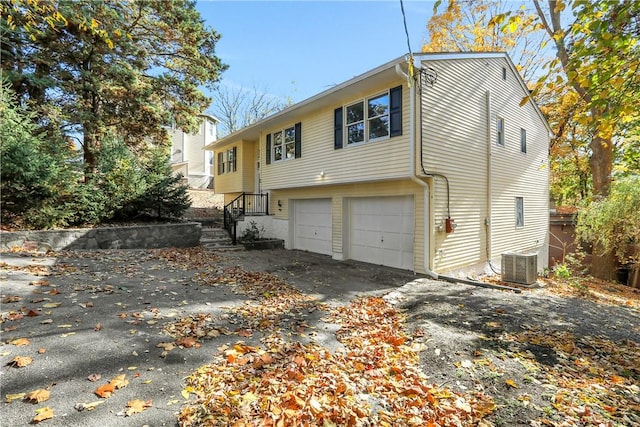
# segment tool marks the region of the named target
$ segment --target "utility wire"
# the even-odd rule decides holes
[[[400,0],[401,11],[402,13],[406,38],[408,50],[409,55],[412,55],[412,50],[410,44],[410,38],[409,36],[407,24],[405,11],[404,9],[403,0]]]

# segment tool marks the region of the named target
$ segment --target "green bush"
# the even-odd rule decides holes
[[[41,136],[33,114],[16,104],[9,88],[3,84],[0,102],[0,160],[2,166],[0,180],[0,219],[3,225],[16,228],[41,229],[86,225],[94,225],[106,222],[153,218],[175,219],[181,217],[190,205],[187,186],[183,184],[180,176],[173,175],[169,162],[169,154],[165,147],[143,146],[135,153],[118,138],[113,136],[102,139],[98,155],[97,170],[85,179],[75,150],[65,141]]]
[[[576,233],[578,238],[598,245],[606,252],[613,251],[620,261],[625,261],[631,245],[640,243],[640,175],[629,175],[618,179],[613,182],[609,196],[603,199],[594,201],[579,212]]]
[[[169,152],[161,147],[154,147],[149,149],[145,158],[141,163],[139,169],[142,181],[134,197],[130,198],[116,214],[116,217],[125,219],[138,218],[153,218],[174,219],[181,218],[186,210],[190,207],[191,203],[188,192],[188,186],[182,182],[182,175],[173,175],[169,162]]]
[[[553,272],[556,277],[564,279],[567,279],[571,277],[571,271],[567,265],[565,264],[555,264],[553,268]]]
[[[73,165],[67,161],[72,152],[64,141],[60,139],[46,142],[39,133],[33,113],[16,104],[12,91],[3,83],[0,98],[0,160],[1,164],[0,183],[1,198],[0,203],[1,220],[3,224],[29,228],[48,228],[68,223],[70,215],[65,209],[64,198],[73,192],[77,177]]]

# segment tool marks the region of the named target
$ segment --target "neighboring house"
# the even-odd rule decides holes
[[[215,152],[216,167],[215,192],[224,194],[228,204],[243,193],[268,193],[268,215],[245,217],[241,227],[253,221],[264,227],[266,236],[285,239],[285,247],[330,255],[337,260],[352,259],[425,273],[464,274],[487,272],[501,265],[501,253],[537,253],[537,271],[542,271],[547,265],[549,220],[548,189],[550,128],[538,107],[533,102],[520,103],[530,93],[509,57],[502,53],[416,54],[414,68],[415,81],[408,78],[408,57],[398,58],[227,136],[206,147]],[[233,204],[236,209],[239,203],[257,199],[239,197]]]
[[[188,134],[172,126],[167,129],[172,140],[171,155],[171,164],[172,168],[175,173],[180,173],[188,180],[188,185],[192,188],[212,188],[213,182],[213,153],[203,149],[206,145],[210,144],[216,140],[216,128],[219,120],[213,116],[205,114],[199,114],[200,122],[197,134]]]

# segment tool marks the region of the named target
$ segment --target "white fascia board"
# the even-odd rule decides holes
[[[231,134],[219,139],[210,146],[226,144],[230,140],[247,140],[254,139],[260,135],[260,130],[266,126],[271,122],[274,122],[287,115],[310,107],[315,108],[315,104],[329,98],[333,95],[348,87],[365,80],[370,77],[388,70],[394,69],[396,64],[406,62],[407,57],[406,55],[388,62],[342,83],[334,86],[320,93],[273,114]]]

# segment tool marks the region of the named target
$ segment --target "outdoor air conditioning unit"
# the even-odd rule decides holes
[[[518,283],[528,285],[535,283],[537,279],[537,254],[528,254],[504,253],[502,256],[502,278],[504,281]]]

